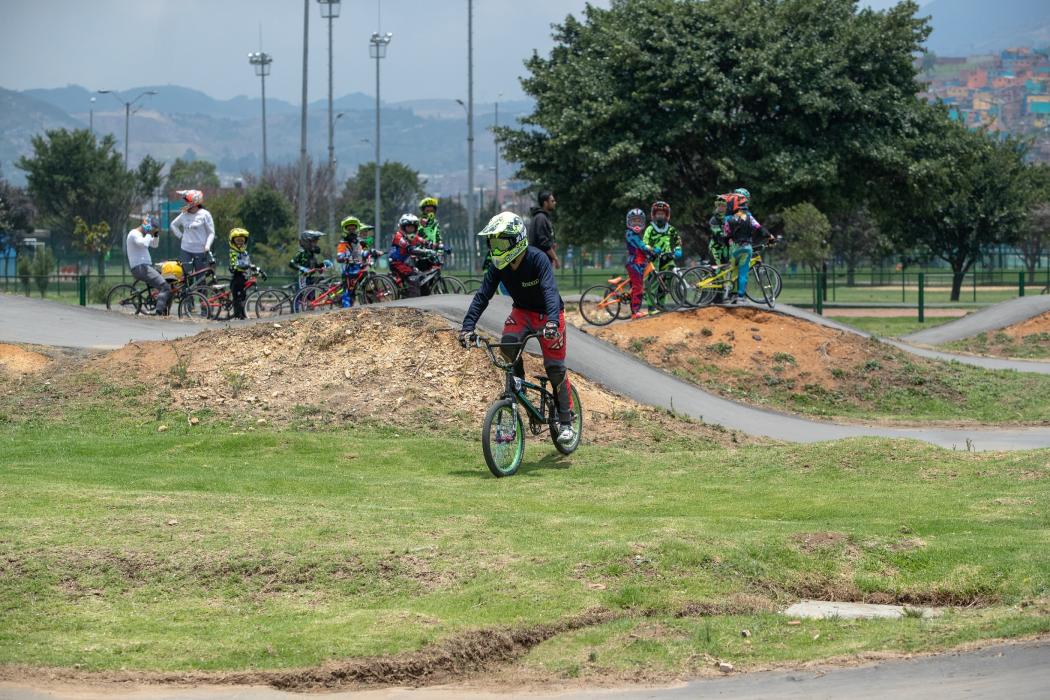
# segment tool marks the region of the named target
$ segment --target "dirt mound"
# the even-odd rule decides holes
[[[145,385],[176,409],[190,413],[206,409],[225,418],[253,423],[296,420],[319,424],[367,423],[442,430],[467,428],[475,433],[487,406],[503,389],[503,377],[481,350],[463,351],[449,323],[441,317],[421,310],[403,308],[361,309],[208,332],[174,341],[136,343],[86,362],[86,368],[112,381]],[[655,426],[672,435],[684,431],[725,445],[738,441],[735,434],[699,424],[624,399],[583,378],[572,375],[585,407],[585,428],[587,439],[624,439],[625,429],[635,439],[652,440]],[[539,357],[526,357],[527,375],[544,375]]]
[[[50,357],[15,345],[0,343],[0,373],[17,376],[38,372],[48,366],[52,361]]]
[[[970,420],[961,408],[967,398],[952,368],[911,356],[883,343],[807,321],[754,308],[711,307],[658,315],[598,328],[588,328],[588,332],[673,373],[728,398],[810,415],[835,416],[899,423],[904,412],[899,407],[919,405],[955,406],[959,422]],[[945,418],[955,418],[944,408]]]
[[[1041,359],[1050,358],[1050,311],[1003,328],[946,344],[944,348],[974,354],[1027,359]]]

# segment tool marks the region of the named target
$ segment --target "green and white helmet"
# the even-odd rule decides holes
[[[488,246],[494,266],[498,269],[506,268],[516,258],[525,251],[528,245],[526,224],[520,216],[508,211],[504,211],[492,218],[478,236],[484,238]]]

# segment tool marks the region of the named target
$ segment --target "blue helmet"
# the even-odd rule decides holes
[[[740,195],[749,201],[751,197],[750,193],[747,189],[743,188],[737,188],[732,193]]]

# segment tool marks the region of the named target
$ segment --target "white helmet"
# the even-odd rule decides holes
[[[398,226],[399,230],[404,231],[406,226],[410,225],[414,225],[418,232],[419,224],[419,217],[410,213],[406,213],[401,216],[398,222]]]

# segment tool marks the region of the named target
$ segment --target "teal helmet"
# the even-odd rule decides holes
[[[493,217],[478,235],[486,241],[492,262],[497,269],[503,269],[527,249],[528,244],[526,224],[520,216],[509,211],[505,211]]]
[[[749,201],[751,198],[750,192],[744,188],[737,188],[732,193],[740,195]]]

